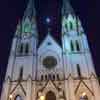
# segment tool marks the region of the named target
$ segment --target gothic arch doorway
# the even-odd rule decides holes
[[[50,92],[47,92],[45,100],[56,100],[56,96],[52,91],[48,91]]]

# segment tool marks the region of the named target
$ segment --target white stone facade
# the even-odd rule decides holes
[[[100,87],[95,71],[91,56],[91,52],[90,52],[86,36],[84,32],[80,21],[75,15],[72,8],[71,8],[69,3],[68,0],[63,0],[62,15],[63,15],[62,20],[62,34],[61,38],[62,42],[62,45],[59,45],[55,39],[51,35],[48,31],[47,35],[40,45],[38,45],[38,41],[39,34],[37,33],[37,29],[36,25],[34,5],[34,0],[29,0],[29,3],[22,21],[19,22],[18,25],[15,36],[14,36],[11,50],[8,62],[8,65],[5,79],[3,83],[3,87],[1,96],[1,100],[50,100],[50,98],[53,100],[99,100],[100,96]],[[31,7],[32,9],[29,8]],[[30,13],[33,12],[32,14]]]

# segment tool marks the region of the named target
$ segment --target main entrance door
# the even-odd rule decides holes
[[[51,91],[47,92],[46,96],[46,100],[56,100],[56,98],[55,94]]]

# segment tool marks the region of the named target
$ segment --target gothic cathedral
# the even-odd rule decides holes
[[[79,18],[75,15],[74,11],[70,5],[69,0],[61,0],[63,1],[61,13],[62,13],[62,17],[61,22],[62,23],[61,40],[62,42],[60,46],[55,39],[51,36],[50,31],[48,31],[46,36],[44,40],[38,46],[39,36],[37,29],[36,12],[34,5],[34,0],[29,0],[29,2],[24,14],[24,15],[21,21],[19,21],[13,40],[10,54],[8,62],[7,70],[4,82],[3,83],[3,87],[1,96],[1,100],[99,100],[100,98],[100,88],[95,71],[91,56],[91,53],[88,45],[87,38],[85,34]]]

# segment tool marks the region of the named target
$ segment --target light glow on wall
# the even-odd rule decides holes
[[[11,100],[13,96],[10,94],[9,97]]]
[[[45,100],[45,96],[41,95],[43,96],[40,96],[40,100]]]

